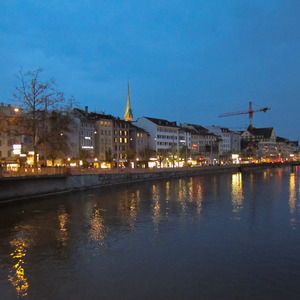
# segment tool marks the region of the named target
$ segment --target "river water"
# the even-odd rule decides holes
[[[286,167],[239,173],[212,175],[135,183],[71,193],[9,206],[0,206],[0,299],[178,299],[300,299],[300,167]]]

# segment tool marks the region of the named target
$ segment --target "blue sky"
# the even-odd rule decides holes
[[[300,137],[299,105],[300,86],[300,0],[210,0],[204,0],[118,1],[114,0],[106,1],[53,0],[45,1],[13,0],[0,3],[0,102],[10,103],[17,81],[15,76],[21,67],[25,72],[42,67],[44,79],[55,78],[58,87],[69,98],[72,94],[82,107],[88,105],[90,111],[101,111],[123,117],[126,103],[127,83],[129,79],[131,100],[134,118],[145,116],[167,119],[171,121],[195,123],[201,125],[219,125],[236,129],[245,128],[248,124],[248,115],[218,118],[219,114],[232,111],[247,110],[249,101],[253,102],[254,109],[270,106],[271,110],[254,114],[254,127],[274,127],[277,135],[297,141]]]

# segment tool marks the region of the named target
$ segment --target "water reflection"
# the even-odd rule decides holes
[[[235,214],[238,214],[243,208],[243,202],[244,196],[243,196],[242,177],[242,173],[235,173],[237,174],[232,174],[232,193],[231,191],[232,198],[232,202],[233,208],[232,212]]]
[[[59,228],[57,235],[57,238],[61,245],[63,246],[67,246],[67,242],[69,238],[67,225],[69,221],[69,215],[67,214],[65,206],[60,206],[58,210],[58,214]]]
[[[170,209],[169,203],[170,199],[170,183],[168,180],[166,183],[166,199],[165,204],[166,202],[166,209],[165,207],[166,212],[165,213],[166,217],[168,217]]]
[[[191,177],[188,183],[187,182],[188,190],[188,199],[191,203],[193,200],[193,180]]]
[[[290,223],[292,228],[296,230],[297,223],[299,223],[300,205],[299,196],[300,192],[299,190],[297,195],[297,187],[300,189],[298,174],[299,173],[292,173],[290,174],[289,183],[289,205],[291,217],[290,218]]]
[[[200,178],[194,177],[196,178],[192,178],[193,185],[192,190],[192,196],[194,200],[195,201],[197,214],[199,215],[201,214],[203,197],[203,186],[200,180]]]
[[[97,208],[97,204],[94,204],[94,211],[91,218],[90,223],[89,240],[94,242],[98,242],[104,240],[105,236],[105,228],[103,219],[100,212],[101,212],[99,208]]]
[[[135,224],[138,212],[138,208],[140,204],[140,192],[141,191],[137,190],[134,192],[130,190],[125,192],[121,202],[120,203],[119,208],[123,215],[125,216],[129,223],[131,230],[135,230]]]
[[[152,219],[154,224],[155,231],[158,232],[158,227],[162,217],[161,214],[161,210],[160,199],[159,194],[160,196],[160,191],[158,186],[154,185],[152,187],[152,191],[153,209],[153,215]]]
[[[20,231],[19,234],[20,236],[11,241],[10,242],[10,246],[14,249],[10,255],[13,260],[13,266],[8,277],[9,282],[14,286],[19,297],[23,297],[28,295],[29,284],[25,272],[25,258],[27,250],[30,244],[30,240],[22,235],[24,232]]]
[[[293,294],[282,293],[277,298],[298,298],[299,285],[296,279],[299,275],[299,237],[300,205],[299,174],[273,168],[270,172],[257,171],[232,174],[211,175],[188,178],[150,181],[116,188],[95,189],[92,195],[88,192],[79,192],[56,199],[51,197],[33,203],[0,210],[0,255],[1,260],[0,298],[14,295],[20,298],[26,296],[38,299],[73,299],[86,297],[90,299],[112,298],[116,299],[146,297],[153,299],[162,294],[167,298],[180,298],[183,289],[189,299],[200,297],[209,299],[228,298],[233,295],[237,298],[243,298],[249,282],[253,282],[253,294],[249,295],[248,299],[257,299],[269,285],[269,290],[263,297],[275,299],[278,291],[288,291],[292,284]],[[281,286],[272,295],[271,281]],[[210,289],[208,295],[202,295],[203,289]],[[167,278],[167,290],[161,284]],[[233,223],[232,217],[241,220]]]
[[[181,207],[182,216],[184,216],[186,213],[187,207],[186,203],[187,197],[187,190],[185,185],[182,179],[179,179],[178,182],[178,201]]]

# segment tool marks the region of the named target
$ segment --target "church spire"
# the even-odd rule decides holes
[[[133,118],[133,116],[131,107],[130,98],[129,86],[129,82],[128,81],[127,97],[127,103],[125,112],[124,117],[125,121],[129,121],[131,122]]]

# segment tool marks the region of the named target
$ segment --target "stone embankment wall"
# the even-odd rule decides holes
[[[208,174],[214,174],[226,172],[235,172],[239,171],[239,166],[212,166],[210,167],[189,168],[181,169],[171,169],[145,170],[134,172],[135,171],[126,172],[97,174],[83,175],[65,175],[43,176],[31,176],[11,178],[1,178],[0,183],[0,204],[3,204],[25,199],[49,195],[57,193],[72,191],[76,190],[109,185],[126,183],[165,178],[176,178],[180,177],[201,175]]]

